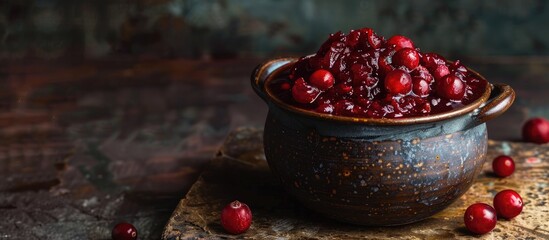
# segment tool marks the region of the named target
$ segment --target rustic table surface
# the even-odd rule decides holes
[[[249,74],[260,59],[245,59],[203,61],[172,59],[145,59],[133,58],[77,61],[56,60],[50,61],[18,61],[0,62],[0,180],[0,239],[109,239],[112,227],[119,221],[131,222],[138,228],[141,239],[158,239],[177,205],[216,153],[229,132],[240,126],[262,127],[267,108],[249,87]],[[471,59],[467,62],[493,82],[503,82],[511,84],[517,92],[517,100],[511,109],[501,117],[489,123],[490,139],[520,141],[520,128],[525,119],[532,116],[549,116],[549,109],[546,105],[549,99],[549,60],[542,58],[496,58],[492,59]],[[545,204],[543,197],[547,196],[547,183],[540,183],[537,190],[513,185],[508,186],[518,188],[530,206]],[[547,237],[547,226],[517,224],[532,231],[528,236]],[[532,147],[540,152],[549,147],[497,142],[509,150]],[[498,231],[509,232],[516,220],[499,224]],[[296,230],[295,225],[281,224],[274,231]],[[503,184],[507,181],[481,177],[479,182],[489,184],[493,181]],[[541,172],[547,174],[546,160],[538,156]],[[218,225],[213,224],[202,231],[219,234]],[[413,236],[430,236],[441,232],[420,232]],[[458,230],[452,232],[450,224],[446,229],[448,234],[465,234]],[[474,188],[465,196],[472,197],[486,197],[472,194]],[[524,214],[520,219],[529,224],[528,215]],[[254,223],[254,231],[263,227]],[[514,150],[516,156],[527,156]]]

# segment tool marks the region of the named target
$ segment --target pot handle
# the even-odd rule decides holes
[[[280,67],[296,60],[296,58],[278,58],[276,59],[270,60],[260,64],[253,70],[251,78],[251,84],[253,89],[259,97],[261,97],[265,102],[267,99],[264,85],[267,78],[276,70],[280,68]]]
[[[485,105],[480,107],[478,112],[475,116],[475,120],[479,123],[483,123],[488,121],[500,115],[506,111],[510,107],[514,101],[515,97],[515,92],[510,86],[506,84],[497,83],[493,85],[492,90],[490,96]]]

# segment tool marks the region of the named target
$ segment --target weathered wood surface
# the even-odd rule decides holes
[[[522,195],[525,205],[522,214],[511,220],[499,220],[497,226],[492,232],[480,237],[480,239],[549,239],[549,145],[541,145],[495,141],[489,141],[488,159],[482,172],[470,190],[448,208],[440,213],[423,221],[405,226],[368,228],[340,223],[327,219],[308,210],[286,194],[271,175],[263,155],[261,137],[262,131],[254,129],[240,129],[229,136],[217,156],[206,169],[185,197],[180,202],[165,228],[162,239],[207,239],[230,238],[261,239],[435,239],[479,238],[470,234],[463,225],[463,214],[467,206],[476,202],[484,202],[491,205],[494,194],[504,189],[514,189]],[[237,236],[225,234],[219,222],[219,215],[224,205],[235,199],[245,202],[251,207],[253,214],[253,225],[245,234]],[[510,177],[502,179],[495,177],[491,172],[491,159],[500,154],[512,155],[517,164],[515,173]]]
[[[119,221],[129,221],[138,228],[140,239],[159,239],[163,228],[178,202],[194,182],[207,162],[213,157],[229,131],[237,126],[262,122],[266,110],[250,88],[248,78],[257,60],[222,61],[158,60],[113,59],[100,61],[48,62],[9,62],[0,64],[0,151],[0,239],[109,239],[112,227]]]

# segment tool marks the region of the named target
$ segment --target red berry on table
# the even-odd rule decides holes
[[[515,164],[512,158],[508,156],[504,155],[502,155],[495,158],[492,163],[492,167],[495,174],[500,177],[505,177],[509,176],[514,172],[515,168]]]
[[[392,46],[390,45],[394,45],[397,51],[403,48],[410,48],[414,49],[415,47],[412,41],[408,38],[404,36],[400,35],[397,35],[393,36],[387,40],[387,45]]]
[[[497,222],[497,218],[496,211],[490,206],[486,204],[482,203],[476,203],[469,206],[466,210],[464,216],[464,222],[467,229],[472,232],[476,234],[484,234],[490,232],[495,226]]]
[[[309,81],[312,85],[320,89],[321,90],[326,90],[330,88],[334,85],[335,80],[333,75],[328,71],[323,69],[318,69],[320,70],[317,70],[310,76]]]
[[[292,95],[295,100],[300,103],[304,103],[305,104],[314,102],[320,93],[320,91],[318,88],[311,86],[305,82],[303,78],[300,78],[295,81],[293,88],[292,86]]]
[[[238,201],[233,201],[224,207],[221,214],[221,223],[224,229],[228,232],[232,234],[239,234],[243,233],[248,230],[251,224],[252,220],[252,214],[250,208],[245,204]]]
[[[447,75],[447,76],[436,82],[437,86],[437,93],[441,96],[447,99],[455,101],[459,101],[463,99],[465,92],[465,84],[457,77],[453,75]]]
[[[111,236],[113,240],[133,240],[137,239],[137,231],[135,227],[131,224],[125,222],[121,222],[116,225],[112,230],[112,232]]]
[[[493,203],[495,209],[498,215],[502,217],[507,219],[511,219],[517,216],[522,212],[523,206],[523,201],[520,195],[516,192],[512,190],[508,189],[498,192],[494,198]]]
[[[402,94],[404,95],[408,93],[412,90],[412,80],[410,75],[404,71],[399,69],[395,69],[388,73],[386,77],[385,78],[385,87],[390,93],[395,94]]]
[[[392,60],[393,64],[397,65],[398,66],[404,66],[410,70],[414,69],[418,66],[420,61],[420,57],[417,51],[411,48],[403,48],[395,53]]]
[[[549,121],[540,117],[536,117],[538,118],[533,118],[529,120],[523,125],[522,132],[523,137],[524,141],[536,143],[541,144],[549,142]]]

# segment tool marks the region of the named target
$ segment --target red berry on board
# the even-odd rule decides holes
[[[523,208],[523,201],[520,195],[516,192],[512,190],[508,189],[498,192],[494,198],[493,203],[495,209],[498,215],[502,217],[507,219],[511,219],[517,216],[522,212]]]
[[[295,101],[306,104],[314,102],[321,92],[318,88],[309,85],[305,82],[303,78],[300,78],[295,81],[293,88],[292,86],[292,95]]]
[[[437,86],[437,93],[441,96],[447,99],[455,101],[459,101],[463,99],[465,92],[465,84],[457,77],[453,75],[447,75],[447,76],[436,82]]]
[[[393,57],[392,62],[397,66],[404,66],[410,70],[414,69],[419,66],[420,59],[419,55],[417,51],[411,48],[402,48],[402,49],[396,52]]]
[[[484,234],[490,232],[495,226],[497,222],[497,218],[496,211],[490,206],[486,204],[482,203],[476,203],[469,206],[466,210],[464,216],[464,222],[467,229],[473,233],[478,234]]]
[[[514,172],[515,168],[515,164],[512,158],[508,156],[504,155],[502,155],[495,158],[492,163],[493,172],[498,176],[501,177],[505,177],[509,176]]]
[[[410,75],[404,71],[399,69],[395,69],[388,73],[386,77],[385,78],[385,87],[390,93],[395,94],[402,94],[404,95],[409,93],[412,89],[412,80]]]
[[[223,208],[221,215],[221,223],[223,227],[228,233],[235,234],[239,234],[243,233],[248,230],[252,222],[252,214],[250,209],[247,205],[236,200],[230,203]]]
[[[333,75],[328,71],[323,69],[318,69],[320,70],[317,70],[310,76],[309,81],[312,85],[320,89],[321,90],[326,90],[330,88],[334,85],[335,80]]]
[[[396,35],[394,36],[393,36],[387,40],[387,45],[389,46],[394,45],[397,51],[403,48],[410,48],[415,49],[415,47],[412,41],[408,38],[404,36],[400,35]]]
[[[493,201],[494,207],[499,217],[502,217],[509,220],[517,216],[522,212],[524,204],[521,196],[515,191],[510,189],[506,189],[499,192],[495,196]]]
[[[125,222],[121,222],[116,225],[115,226],[112,230],[111,236],[113,240],[133,240],[137,239],[137,231],[135,227],[131,224]]]
[[[527,121],[523,126],[522,130],[522,134],[524,141],[536,143],[541,144],[549,142],[549,121],[540,117],[536,117],[538,118],[533,118]]]

